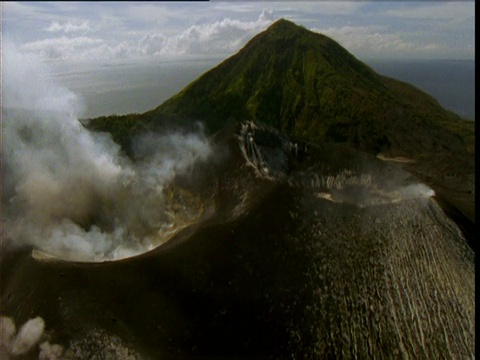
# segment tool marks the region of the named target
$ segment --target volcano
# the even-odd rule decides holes
[[[136,163],[133,138],[142,132],[168,134],[204,122],[213,157],[192,163],[168,181],[168,201],[160,204],[163,224],[153,220],[136,232],[140,236],[180,222],[165,242],[148,252],[114,261],[82,262],[49,254],[39,246],[7,247],[1,256],[2,355],[13,358],[124,359],[252,358],[279,359],[306,358],[471,358],[475,356],[475,255],[465,229],[457,225],[468,207],[450,187],[461,181],[473,181],[473,150],[469,123],[440,108],[432,98],[407,84],[379,76],[330,39],[282,19],[251,40],[244,49],[192,83],[180,93],[146,114],[89,119],[88,129],[109,132]],[[134,196],[116,200],[113,195],[106,206],[98,203],[102,216],[90,216],[82,234],[116,232],[111,210],[120,202],[127,209]],[[146,197],[146,206],[155,208],[155,198]],[[77,138],[85,128],[79,126],[74,133]],[[456,178],[447,183],[445,176]]]

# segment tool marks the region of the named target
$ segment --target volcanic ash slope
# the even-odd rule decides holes
[[[178,232],[170,241],[149,253],[121,261],[93,264],[37,261],[24,252],[13,253],[3,259],[2,312],[20,324],[37,315],[44,319],[50,342],[61,345],[72,357],[93,357],[98,349],[112,346],[140,357],[174,359],[195,356],[290,358],[474,358],[474,255],[456,225],[444,215],[430,190],[396,164],[385,163],[370,155],[332,144],[295,143],[275,130],[253,123],[240,123],[217,133],[212,140],[219,158],[215,161],[197,164],[187,176],[175,179],[174,186],[204,198],[205,216],[198,222]]]

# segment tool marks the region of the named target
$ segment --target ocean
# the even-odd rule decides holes
[[[370,67],[380,74],[410,83],[434,97],[443,107],[467,119],[475,120],[475,61],[445,60],[428,60],[420,61],[416,61],[371,61],[367,63]]]
[[[156,107],[182,89],[202,74],[221,62],[219,59],[209,60],[169,62],[161,62],[154,64],[132,64],[106,65],[95,67],[85,67],[79,70],[71,71],[64,69],[53,74],[53,78],[57,81],[78,95],[84,109],[80,117],[89,118],[115,114],[119,115],[131,113],[143,113]]]
[[[82,118],[88,118],[113,114],[140,113],[153,109],[169,98],[177,93],[202,74],[220,63],[223,59],[211,59],[206,60],[167,62],[161,62],[154,64],[138,64],[108,65],[79,69],[72,71],[58,71],[53,75],[58,81],[77,94],[82,100],[84,107]],[[475,119],[475,61],[432,60],[430,61],[370,61],[366,62],[369,66],[380,74],[401,80],[412,84],[436,98],[443,107],[471,120]]]

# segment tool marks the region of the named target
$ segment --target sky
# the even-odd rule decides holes
[[[321,1],[243,2],[239,1],[221,2],[2,2],[2,33],[3,49],[13,46],[20,52],[25,53],[47,62],[66,65],[85,64],[112,64],[166,61],[182,59],[215,58],[225,58],[237,52],[252,37],[265,29],[277,19],[284,18],[334,39],[361,60],[420,59],[449,59],[474,60],[475,48],[474,30],[475,26],[475,1],[420,1],[416,2],[402,1],[337,1],[333,2]]]

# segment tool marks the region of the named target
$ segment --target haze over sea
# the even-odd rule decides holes
[[[475,61],[469,60],[426,60],[404,61],[391,61],[371,61],[367,64],[380,74],[410,83],[431,95],[445,108],[452,111],[465,118],[475,120]]]
[[[208,70],[220,63],[224,59],[205,59],[197,60],[152,63],[148,64],[124,64],[77,68],[73,71],[69,69],[57,70],[53,76],[58,80],[83,98],[85,107],[83,117],[88,118],[113,114],[140,113],[153,109],[178,92],[191,82]],[[437,99],[443,107],[450,110],[467,119],[475,119],[475,61],[441,60],[383,60],[381,61],[366,61],[367,64],[380,74],[410,83],[421,89]]]

